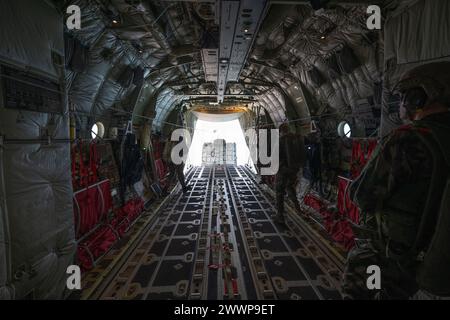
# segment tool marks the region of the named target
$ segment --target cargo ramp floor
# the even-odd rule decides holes
[[[222,300],[271,299],[341,299],[340,281],[343,264],[342,256],[308,223],[288,206],[288,211],[285,225],[274,223],[272,217],[275,212],[275,200],[268,188],[258,183],[250,169],[246,166],[218,165],[192,168],[187,175],[190,190],[184,194],[176,188],[158,208],[142,217],[138,228],[122,241],[122,245],[108,254],[98,266],[83,278],[84,288],[81,299],[199,299]]]

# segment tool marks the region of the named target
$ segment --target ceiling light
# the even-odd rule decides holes
[[[247,33],[249,32],[249,29],[245,28],[247,29],[244,29],[244,32]]]
[[[322,41],[323,40],[327,38],[325,36],[321,36]]]
[[[113,25],[114,24],[118,24],[118,20],[114,20],[116,19],[112,20]]]

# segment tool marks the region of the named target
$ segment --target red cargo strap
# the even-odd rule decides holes
[[[349,219],[355,223],[359,223],[359,210],[357,206],[351,201],[349,193],[349,188],[352,181],[343,177],[338,177],[338,199],[337,206],[340,214]]]
[[[157,170],[159,181],[163,181],[164,180],[166,175],[168,171],[165,164],[164,164],[163,160],[159,159],[155,161],[155,163]]]
[[[74,189],[80,189],[88,186],[88,176],[86,170],[84,166],[84,160],[82,150],[82,143],[80,140],[77,145],[72,146],[72,180]],[[77,167],[77,157],[78,159],[78,170]]]
[[[89,164],[90,165],[86,166],[86,157],[83,153],[83,145],[81,139],[76,146],[72,146],[72,153],[71,157],[72,163],[72,179],[73,185],[76,190],[88,187],[88,186],[98,182],[98,162],[99,160],[96,143],[94,142],[89,145]],[[77,158],[78,160],[78,170],[77,167]]]
[[[377,145],[377,141],[374,139],[366,140],[353,140],[352,153],[352,157],[351,172],[352,178],[358,177],[365,166],[370,159]]]
[[[238,285],[236,279],[232,278],[234,279],[231,279],[231,287],[233,294],[234,295],[238,295],[239,293],[238,289]],[[228,293],[228,286],[226,280],[224,280],[224,295],[227,295]]]
[[[97,170],[97,161],[98,163],[97,151],[96,142],[95,144],[94,142],[90,144],[89,149],[89,177],[88,175],[89,181],[88,179],[90,185],[91,184],[96,183],[98,181]]]

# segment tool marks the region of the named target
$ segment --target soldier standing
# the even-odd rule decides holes
[[[185,193],[189,190],[186,184],[184,173],[184,162],[177,164],[174,163],[171,156],[172,149],[176,146],[178,142],[168,139],[166,142],[165,147],[163,153],[163,157],[165,161],[169,168],[170,175],[169,177],[169,181],[172,182],[175,176],[176,176],[182,188],[184,194]],[[182,152],[184,151],[180,151],[180,157],[183,157]]]
[[[442,278],[449,275],[438,274],[438,270],[448,268],[448,253],[450,244],[446,243],[443,247],[435,246],[430,252],[430,243],[434,234],[439,228],[437,224],[445,187],[449,176],[448,152],[450,148],[449,140],[450,136],[450,62],[443,62],[421,66],[407,73],[397,85],[397,91],[401,95],[400,116],[408,124],[397,129],[382,141],[362,173],[350,186],[350,196],[361,210],[361,225],[355,229],[356,238],[363,239],[348,255],[346,270],[344,276],[344,290],[350,297],[358,299],[409,299],[418,291],[418,296],[430,296],[444,294]],[[366,270],[369,265],[380,266],[382,283],[381,289],[375,292],[368,290],[366,282],[368,277]],[[429,258],[437,254],[437,258],[430,264]],[[444,231],[444,237],[448,239],[450,230]],[[446,285],[448,294],[450,287]],[[449,212],[443,213],[448,216]]]
[[[276,190],[277,212],[275,219],[276,222],[283,223],[285,222],[284,211],[284,198],[286,190],[290,199],[294,204],[296,210],[299,214],[301,212],[299,203],[297,198],[296,189],[298,179],[297,179],[300,169],[303,168],[306,157],[304,147],[304,141],[302,136],[298,135],[292,134],[287,123],[285,123],[280,126],[279,154],[279,170],[276,179]]]

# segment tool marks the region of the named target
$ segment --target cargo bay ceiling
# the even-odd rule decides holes
[[[70,106],[81,126],[87,129],[94,122],[100,120],[111,126],[132,115],[135,125],[150,127],[153,132],[162,131],[165,124],[176,120],[180,110],[186,111],[198,106],[216,109],[239,105],[254,113],[260,106],[275,126],[286,120],[298,121],[301,126],[309,126],[310,118],[326,114],[356,114],[362,98],[377,97],[377,86],[381,81],[381,71],[383,67],[383,39],[379,32],[367,30],[367,1],[275,1],[256,0],[222,1],[204,0],[196,1],[78,0],[55,1],[63,13],[68,6],[74,4],[81,8],[81,30],[66,30],[66,78]],[[397,1],[374,1],[384,8],[396,6]]]

